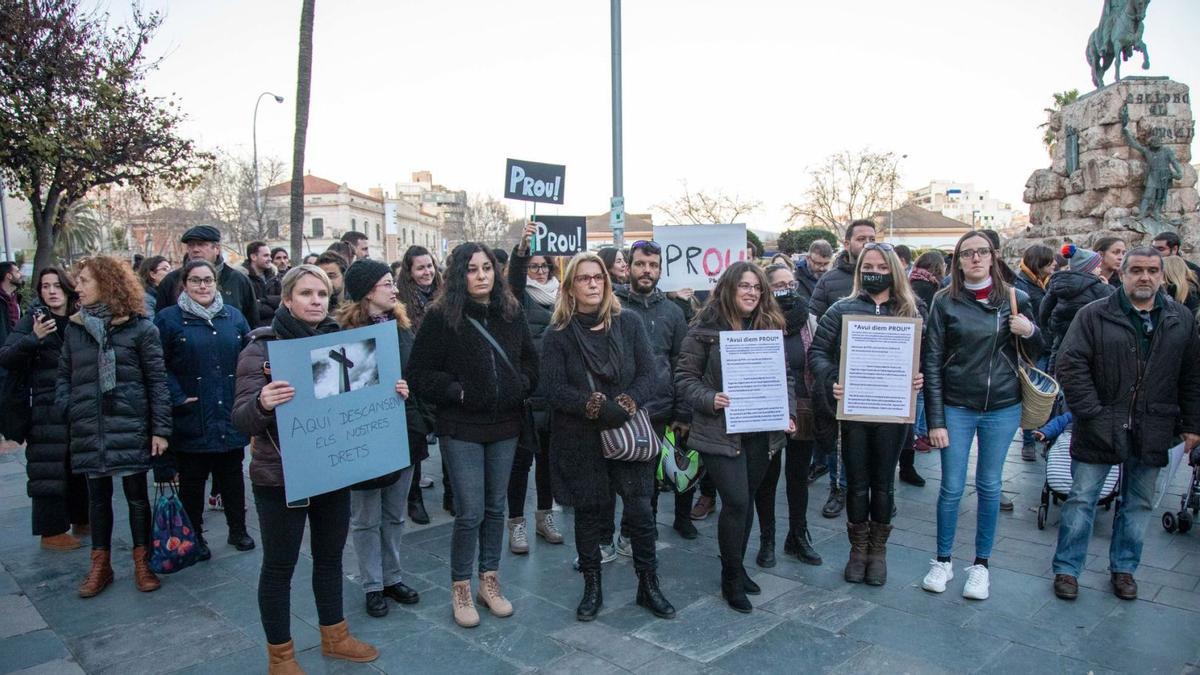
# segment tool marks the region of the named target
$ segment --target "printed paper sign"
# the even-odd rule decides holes
[[[570,256],[586,250],[587,239],[586,234],[586,218],[574,216],[539,216],[535,219],[536,229],[531,240],[531,253],[539,255],[558,256]]]
[[[726,434],[772,431],[786,431],[790,420],[787,375],[784,356],[784,341],[782,331],[776,330],[720,331],[723,390],[730,398],[730,406],[725,410]]]
[[[841,358],[838,381],[844,386],[843,398],[838,402],[837,419],[872,422],[911,423],[915,420],[916,401],[912,383],[919,366],[922,324],[921,318],[855,316],[842,316]]]
[[[713,224],[709,225],[671,225],[654,227],[654,239],[662,249],[662,275],[658,287],[665,292],[689,288],[700,291],[708,291],[713,288],[722,272],[731,264],[745,259],[746,239],[746,226],[742,224]]]
[[[507,160],[504,197],[517,200],[558,204],[563,204],[565,188],[565,166],[511,159]]]
[[[308,338],[268,342],[268,352],[273,380],[289,382],[296,391],[293,400],[275,409],[287,500],[292,502],[335,490],[410,466],[404,401],[395,391],[395,382],[401,377],[398,336],[394,321],[382,324]]]

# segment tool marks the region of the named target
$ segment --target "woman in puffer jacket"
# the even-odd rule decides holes
[[[1060,252],[1068,262],[1068,269],[1052,275],[1038,311],[1037,325],[1045,331],[1050,354],[1047,372],[1053,372],[1055,359],[1060,344],[1077,312],[1084,306],[1096,300],[1109,297],[1115,290],[1102,275],[1102,258],[1098,253],[1066,243]]]

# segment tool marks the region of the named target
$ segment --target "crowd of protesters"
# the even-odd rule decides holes
[[[1121,501],[1109,553],[1112,590],[1121,599],[1137,598],[1136,571],[1155,481],[1178,441],[1200,462],[1200,338],[1197,333],[1200,282],[1175,233],[1161,233],[1146,247],[1108,236],[1087,247],[1030,245],[1014,272],[1004,261],[994,231],[968,231],[948,254],[877,242],[874,222],[859,219],[847,225],[839,253],[830,241],[814,240],[803,255],[731,263],[710,291],[660,291],[663,252],[653,240],[560,258],[530,251],[531,225],[511,252],[469,242],[455,247],[442,267],[430,250],[414,245],[393,265],[370,259],[366,236],[356,232],[293,267],[287,250],[252,241],[239,268],[226,264],[217,227],[196,225],[181,237],[187,257],[178,269],[160,255],[133,266],[104,255],[83,260],[74,271],[49,266],[36,271],[27,308],[21,306],[22,272],[13,263],[0,263],[0,365],[6,437],[25,442],[33,533],[46,551],[72,551],[90,540],[91,561],[77,594],[93,598],[114,582],[112,551],[114,482],[119,478],[128,513],[134,586],[148,593],[162,584],[148,566],[151,524],[148,477],[176,484],[203,562],[212,556],[204,522],[204,500],[210,477],[228,527],[227,545],[240,552],[257,547],[247,528],[243,466],[246,450],[262,549],[258,599],[271,673],[298,673],[290,623],[290,589],[306,528],[313,561],[312,586],[324,656],[360,662],[376,659],[378,650],[350,634],[343,602],[342,550],[352,540],[368,616],[386,616],[389,601],[415,605],[421,596],[402,581],[404,522],[429,523],[422,463],[435,441],[442,460],[443,508],[454,517],[450,556],[450,613],[460,627],[482,623],[476,601],[494,617],[512,616],[520,603],[505,598],[500,579],[501,550],[529,555],[533,536],[551,545],[564,544],[560,507],[569,509],[582,587],[576,617],[591,622],[603,607],[602,565],[623,554],[633,559],[637,604],[664,620],[676,615],[659,582],[656,516],[661,486],[655,460],[632,461],[608,452],[606,435],[644,421],[702,457],[705,480],[672,495],[672,530],[685,541],[699,536],[694,523],[716,512],[721,596],[737,612],[751,612],[760,589],[745,565],[757,513],[759,568],[776,566],[776,493],[785,479],[788,523],[781,552],[811,566],[824,563],[807,525],[809,484],[828,473],[831,488],[821,515],[845,518],[849,552],[843,573],[846,582],[885,585],[897,478],[920,488],[915,452],[939,451],[941,475],[936,503],[936,547],[921,589],[942,594],[954,578],[955,533],[975,447],[974,559],[964,572],[963,597],[986,600],[999,511],[1012,506],[1001,491],[1003,466],[1022,417],[1021,359],[1057,377],[1063,393],[1053,431],[1025,429],[1021,459],[1037,462],[1038,444],[1069,423],[1074,483],[1065,502],[1053,564],[1053,593],[1066,600],[1077,597],[1097,501],[1110,467],[1122,465]],[[266,345],[382,323],[395,324],[404,376],[393,388],[406,401],[408,468],[296,503],[287,503],[275,410],[296,395],[290,383],[272,378]],[[918,318],[922,324],[914,424],[837,420],[845,316]],[[779,330],[784,337],[789,420],[785,430],[728,434],[720,333],[741,330]],[[532,529],[525,502],[532,470],[535,490]]]

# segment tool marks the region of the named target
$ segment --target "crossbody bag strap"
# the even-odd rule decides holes
[[[506,353],[491,334],[482,324],[472,317],[467,317],[467,319],[484,338],[496,352],[504,363],[519,379],[520,375]]]

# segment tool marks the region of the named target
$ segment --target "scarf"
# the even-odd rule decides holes
[[[394,319],[394,316],[386,313],[382,314],[376,315],[370,315],[369,318],[372,325],[376,325],[378,324],[385,323]]]
[[[415,297],[422,308],[431,302],[431,301],[436,289],[434,284],[430,283],[428,286],[424,286],[413,284],[416,291]]]
[[[1027,267],[1024,262],[1021,262],[1019,268],[1021,272],[1025,274],[1027,278],[1039,286],[1043,291],[1047,288],[1049,277],[1045,279],[1040,278],[1035,272]]]
[[[220,278],[226,266],[223,256],[219,255],[218,256],[215,263],[213,263],[214,272],[215,272],[218,283],[218,289],[219,285]]]
[[[554,306],[560,287],[560,282],[551,275],[546,283],[539,282],[532,278],[527,278],[526,291],[532,299],[538,304],[544,307]]]
[[[940,281],[937,277],[927,270],[922,268],[913,268],[909,276],[910,281],[925,281],[934,285],[935,289],[940,286]]]
[[[216,316],[224,307],[224,303],[222,295],[218,292],[214,293],[214,299],[207,308],[195,300],[186,291],[178,297],[177,304],[180,306],[181,310],[186,312],[206,321],[211,327],[213,324],[213,320]]]
[[[115,351],[107,339],[107,334],[112,318],[111,311],[106,304],[98,303],[80,308],[80,315],[85,330],[97,343],[99,352],[98,357],[98,380],[101,395],[110,391],[116,387],[116,360]]]
[[[335,332],[340,329],[337,323],[327,315],[316,327],[311,326],[293,316],[288,308],[281,303],[274,316],[271,327],[278,339],[290,339],[310,337]]]
[[[620,374],[620,363],[621,351],[614,334],[616,326],[612,326],[606,331],[595,331],[591,329],[600,323],[598,313],[587,314],[576,312],[569,324],[571,332],[583,355],[587,370],[604,382],[617,384]]]
[[[971,292],[976,300],[981,303],[986,304],[992,288],[992,280],[989,275],[985,280],[975,283],[968,282],[964,280],[964,285],[967,290]]]

